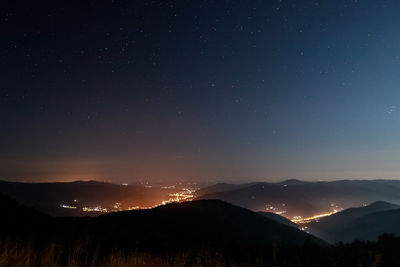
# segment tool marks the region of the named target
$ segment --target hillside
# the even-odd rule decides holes
[[[341,232],[337,235],[336,239],[345,242],[351,242],[355,240],[374,241],[378,240],[379,236],[383,234],[393,234],[400,237],[400,229],[399,225],[400,219],[400,209],[395,209],[393,210],[388,210],[371,213],[360,217],[351,222],[345,227],[342,228]]]
[[[296,228],[298,228],[298,225],[286,218],[277,214],[270,212],[257,212],[261,215],[265,217],[275,221],[283,224],[286,225]]]
[[[380,234],[387,233],[398,233],[397,229],[390,228],[391,221],[382,217],[380,212],[389,211],[395,210],[400,208],[400,206],[386,202],[378,201],[364,207],[350,208],[343,211],[321,219],[318,221],[307,224],[308,230],[311,233],[330,242],[350,242],[357,239],[364,240],[375,240]],[[375,217],[379,218],[375,226],[373,222]],[[369,223],[369,227],[363,227],[364,223]]]

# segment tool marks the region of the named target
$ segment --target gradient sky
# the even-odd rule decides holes
[[[167,181],[182,179],[205,181],[232,181],[237,182],[259,180],[273,181],[291,178],[311,180],[342,179],[400,178],[400,1],[369,0],[302,1],[298,0],[218,1],[125,1],[8,1],[13,3],[0,3],[0,179],[27,181],[58,181],[84,179],[96,179],[119,182],[132,182],[140,180]]]

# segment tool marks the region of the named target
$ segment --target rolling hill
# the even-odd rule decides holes
[[[396,210],[400,209],[400,206],[386,202],[378,201],[364,207],[350,208],[343,211],[321,219],[315,222],[307,224],[307,231],[328,241],[333,243],[338,242],[350,242],[357,239],[362,240],[376,240],[378,236],[384,233],[400,233],[399,227],[393,227],[393,224],[391,220],[396,218]]]
[[[340,234],[337,238],[344,242],[351,242],[355,240],[370,241],[376,241],[383,234],[392,234],[396,236],[400,236],[400,228],[399,224],[400,220],[400,209],[396,209],[394,210],[388,210],[371,213],[360,217],[356,219],[343,228]]]
[[[286,218],[277,214],[270,212],[257,212],[260,214],[265,217],[275,221],[283,224],[286,225],[296,228],[298,228],[298,225]]]

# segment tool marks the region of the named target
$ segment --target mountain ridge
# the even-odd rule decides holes
[[[362,224],[372,216],[376,216],[381,217],[379,213],[388,211],[389,212],[395,210],[400,209],[400,205],[398,205],[382,201],[372,202],[370,205],[360,207],[350,208],[329,216],[322,218],[316,222],[314,222],[307,224],[308,230],[311,233],[333,243],[342,241],[343,242],[349,242],[358,239],[369,240],[369,238],[376,239],[380,234],[387,233],[391,233],[394,231],[385,231],[384,227],[376,231],[380,232],[373,236],[368,234],[373,227],[369,229],[365,227],[355,226],[353,225]]]

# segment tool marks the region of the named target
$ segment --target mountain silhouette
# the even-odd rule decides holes
[[[400,206],[390,203],[382,201],[378,201],[364,207],[350,208],[327,217],[321,219],[316,222],[309,223],[307,231],[328,241],[333,243],[338,242],[350,242],[356,240],[376,240],[378,236],[384,233],[400,233],[397,229],[399,227],[392,227],[392,219],[396,218],[396,210],[400,208]]]
[[[268,218],[275,221],[283,224],[286,225],[296,228],[298,228],[298,225],[286,218],[277,214],[270,212],[257,212],[260,214],[267,218]]]

